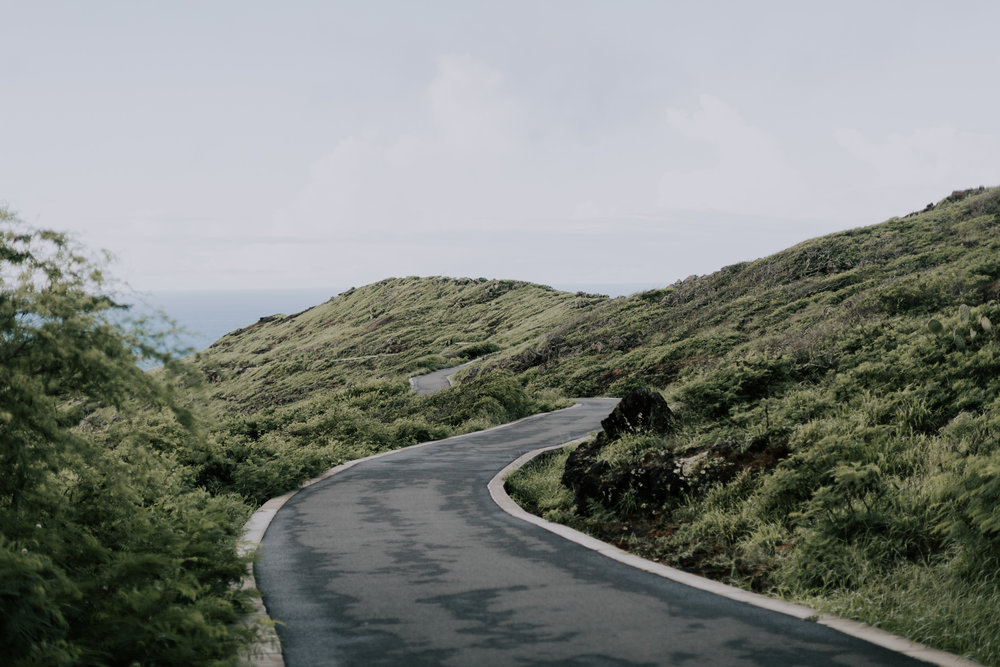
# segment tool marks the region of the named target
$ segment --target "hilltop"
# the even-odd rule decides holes
[[[496,369],[432,396],[420,397],[410,391],[409,377],[530,344],[575,313],[587,312],[608,298],[597,295],[573,294],[521,281],[411,277],[389,279],[345,292],[320,305],[296,314],[271,316],[229,334],[188,360],[204,382],[191,395],[191,407],[200,406],[205,423],[212,423],[214,446],[199,467],[199,483],[216,491],[233,491],[259,503],[344,460],[507,422],[535,412],[570,405],[557,390],[526,390],[512,372]]]
[[[409,277],[388,279],[358,289],[352,288],[322,304],[294,315],[275,315],[228,334],[196,356],[195,361],[220,388],[210,396],[240,412],[298,402],[315,391],[427,372],[498,350],[514,348],[545,333],[576,312],[585,312],[608,299],[595,295],[571,294],[522,281]]]
[[[606,301],[558,325],[537,341],[534,357],[507,360],[504,365],[521,373],[531,385],[563,387],[573,395],[619,394],[640,383],[663,387],[709,368],[737,347],[746,355],[788,356],[803,364],[831,369],[853,330],[876,330],[894,317],[923,316],[965,303],[973,307],[997,299],[1000,260],[997,256],[1000,190],[984,188],[957,192],[923,211],[870,226],[809,240],[769,257],[733,265],[707,276],[693,276],[660,289]]]

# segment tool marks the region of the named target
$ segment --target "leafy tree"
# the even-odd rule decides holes
[[[181,407],[172,390],[181,375],[161,337],[138,326],[122,324],[124,309],[109,293],[101,269],[104,259],[93,259],[64,234],[28,228],[6,209],[0,209],[0,652],[9,664],[200,664],[229,662],[249,631],[237,625],[246,597],[234,588],[246,565],[235,549],[246,508],[237,498],[212,496],[192,484],[193,474],[186,464],[205,444],[192,414]],[[146,359],[166,365],[160,373],[143,372],[137,362]]]

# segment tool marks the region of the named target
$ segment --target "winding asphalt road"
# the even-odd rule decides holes
[[[491,499],[486,484],[505,465],[526,451],[564,442],[594,430],[615,402],[590,398],[573,408],[529,418],[508,426],[402,450],[364,462],[300,491],[277,513],[264,538],[256,578],[271,616],[278,620],[285,661],[288,666],[311,665],[898,665],[921,663],[819,625],[712,595],[618,563],[502,512]]]
[[[450,377],[456,373],[471,362],[468,362],[459,366],[443,369],[422,375],[411,377],[410,381],[413,391],[420,395],[424,395],[431,394],[451,386]]]

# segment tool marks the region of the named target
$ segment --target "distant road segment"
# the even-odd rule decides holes
[[[410,378],[411,388],[418,394],[422,395],[431,394],[451,386],[450,377],[456,373],[471,362],[454,367],[442,369],[426,374]]]

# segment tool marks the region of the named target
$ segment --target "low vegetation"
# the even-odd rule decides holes
[[[656,560],[757,591],[796,600],[992,664],[1000,664],[1000,621],[992,611],[1000,601],[1000,343],[994,322],[1000,322],[1000,189],[960,191],[920,213],[811,241],[774,256],[599,307],[588,316],[591,326],[567,326],[545,340],[544,361],[525,372],[530,384],[563,386],[570,390],[618,393],[642,383],[660,387],[677,417],[673,431],[663,436],[633,434],[603,448],[599,495],[577,506],[572,492],[561,484],[566,457],[546,457],[508,483],[519,500],[548,518],[569,523]],[[673,491],[649,480],[678,479]]]
[[[557,390],[541,388],[529,391],[511,371],[495,369],[428,397],[412,393],[407,378],[506,350],[520,349],[566,316],[605,300],[601,297],[586,298],[527,283],[486,279],[402,278],[350,290],[325,303],[295,315],[270,317],[226,336],[190,360],[205,381],[191,402],[205,407],[206,418],[214,422],[213,447],[197,471],[200,484],[214,491],[234,491],[251,502],[262,502],[341,462],[391,449],[496,425],[541,411],[569,405]]]
[[[0,544],[0,652],[6,665],[151,664],[205,664],[229,659],[254,630],[239,622],[247,609],[247,594],[236,587],[247,562],[236,553],[236,541],[250,509],[235,495],[210,493],[199,487],[188,464],[201,458],[207,446],[205,426],[180,404],[172,385],[184,383],[158,340],[115,319],[116,305],[104,292],[100,269],[62,235],[27,230],[0,209],[0,280]],[[143,358],[168,363],[158,378],[140,371],[136,363]]]

